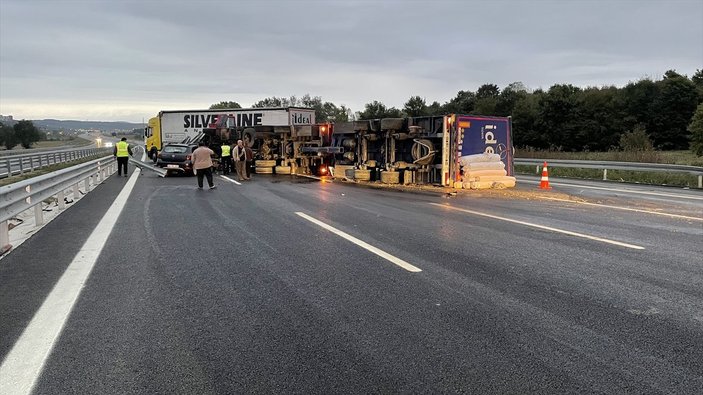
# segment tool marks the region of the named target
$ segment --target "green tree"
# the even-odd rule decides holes
[[[656,84],[660,87],[660,94],[652,104],[652,110],[655,114],[652,121],[652,125],[648,128],[656,146],[662,149],[688,149],[690,144],[690,135],[686,129],[698,105],[698,92],[693,82],[685,76],[679,74],[672,70],[668,70],[665,74],[663,79]]]
[[[469,91],[462,91],[464,90],[458,92],[456,96],[448,102],[443,105],[442,112],[446,114],[469,114],[473,112],[475,107],[476,101],[476,96],[473,92]]]
[[[614,87],[606,87],[602,88],[588,88],[579,93],[577,102],[579,118],[576,122],[578,130],[575,137],[582,150],[588,150],[605,151],[618,146],[619,138],[625,130],[622,120],[623,116],[623,111],[618,100],[618,89]]]
[[[653,144],[647,133],[643,125],[637,125],[632,131],[622,134],[620,138],[620,146],[623,150],[628,152],[643,151],[653,151]]]
[[[492,98],[496,98],[500,95],[500,90],[498,86],[494,84],[484,84],[479,87],[476,93],[476,99]]]
[[[5,142],[7,138],[7,134],[12,133],[14,133],[14,130],[10,127],[5,125],[4,123],[0,122],[0,145],[5,145]]]
[[[429,114],[427,105],[425,101],[422,97],[418,96],[412,96],[404,105],[403,110],[407,116],[412,117],[420,116],[424,116]]]
[[[38,128],[35,127],[31,121],[27,120],[21,120],[13,126],[14,131],[14,135],[16,139],[23,147],[27,149],[31,148],[32,144],[39,140],[41,138],[41,134]]]
[[[388,108],[382,103],[378,101],[372,101],[374,102],[365,104],[365,108],[364,111],[359,113],[359,119],[372,119],[393,118],[402,117],[402,111],[394,107]]]
[[[220,103],[211,105],[209,108],[212,109],[233,109],[242,108],[240,104],[234,101],[221,101]]]
[[[688,127],[688,131],[691,133],[691,137],[690,148],[697,156],[703,156],[703,103],[698,105],[698,106],[694,114]]]
[[[444,113],[443,106],[437,101],[435,101],[427,107],[427,114],[432,116],[443,115]]]
[[[321,114],[322,118],[320,118],[321,122],[346,122],[350,120],[351,110],[346,107],[347,106],[342,105],[338,107],[334,104],[330,102],[325,102],[322,106]]]
[[[543,130],[537,127],[537,123],[539,118],[539,102],[543,93],[540,90],[536,93],[530,94],[518,99],[513,107],[512,115],[513,135],[515,146],[522,147],[530,147],[543,149],[549,147],[547,135]]]
[[[297,103],[297,98],[292,95],[290,99],[288,98],[272,96],[273,97],[266,98],[256,103],[251,107],[256,108],[265,108],[286,107],[295,106],[295,103]]]
[[[702,103],[703,101],[703,69],[697,69],[693,76],[692,75],[691,80],[696,87],[696,88],[698,95],[698,103]]]
[[[513,82],[504,89],[501,92],[498,96],[494,109],[494,115],[501,116],[508,116],[512,115],[514,107],[519,100],[527,96],[527,90],[522,82]]]
[[[484,84],[477,89],[476,96],[476,102],[474,112],[479,115],[495,115],[500,90],[496,84]]]
[[[658,85],[650,79],[642,79],[640,81],[626,85],[623,89],[619,90],[617,99],[623,109],[624,113],[623,121],[625,130],[633,130],[636,125],[643,124],[647,130],[650,130],[653,123],[653,118],[656,111],[653,104],[661,92]]]
[[[540,118],[537,126],[542,128],[546,132],[550,147],[572,151],[579,151],[583,146],[583,142],[577,140],[578,134],[578,122],[579,117],[578,96],[580,89],[569,84],[554,84],[541,99],[539,104],[540,108],[539,114]]]

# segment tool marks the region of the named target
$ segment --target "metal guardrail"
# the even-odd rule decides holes
[[[39,225],[43,223],[42,202],[56,195],[58,207],[60,211],[65,208],[64,195],[65,191],[72,188],[74,198],[80,194],[79,185],[83,183],[86,194],[93,187],[116,171],[116,159],[112,156],[106,156],[98,159],[8,185],[0,187],[0,250],[9,244],[9,237],[8,220],[17,216],[22,212],[33,208],[35,215],[35,224]]]
[[[3,178],[15,175],[53,165],[67,162],[84,158],[101,154],[107,154],[111,153],[112,148],[85,148],[72,150],[47,152],[39,152],[31,154],[19,155],[10,155],[0,157],[0,178]]]
[[[540,159],[526,158],[514,158],[514,164],[521,165],[535,165],[537,169],[537,174],[539,174],[540,166],[546,161],[550,167],[562,167],[579,168],[598,169],[603,170],[603,180],[607,180],[607,170],[623,170],[647,172],[666,172],[687,173],[698,176],[698,188],[703,188],[703,167],[682,165],[664,164],[629,162],[603,161],[575,160]]]

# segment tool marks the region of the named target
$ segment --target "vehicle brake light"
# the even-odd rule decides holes
[[[326,174],[327,172],[327,167],[324,167],[324,166],[320,168],[320,173],[322,174]]]

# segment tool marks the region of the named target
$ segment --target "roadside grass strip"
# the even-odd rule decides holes
[[[361,240],[327,224],[301,212],[294,212],[299,216],[333,233],[367,250],[410,272],[421,272],[421,269],[403,260],[373,246]]]
[[[31,393],[54,346],[106,242],[116,223],[139,176],[140,170],[135,169],[128,181],[76,255],[5,358],[0,367],[0,394],[27,394]]]
[[[575,201],[564,199],[555,198],[547,197],[542,197],[541,199],[553,201],[566,202],[568,203],[579,204],[608,208],[622,210],[650,214],[682,219],[688,220],[703,221],[703,217],[694,217],[676,214],[673,214],[633,208],[619,206],[615,206],[595,203]]]
[[[568,235],[587,239],[633,249],[640,250],[644,250],[644,247],[608,239],[560,229],[532,223],[502,217],[475,211],[454,207],[446,204],[430,203],[429,204],[440,207],[471,214],[490,218],[509,222],[544,230]]]
[[[572,184],[555,182],[550,181],[550,185],[557,186],[562,186],[575,188],[588,189],[605,190],[611,192],[617,192],[648,195],[666,197],[670,197],[683,199],[698,200],[703,200],[703,197],[686,195],[665,193],[642,191],[604,187],[590,186],[576,184]],[[525,180],[521,180],[518,182],[522,183],[539,184],[541,181]]]
[[[238,185],[242,185],[241,183],[229,177],[222,175],[220,175],[220,178],[225,179],[225,180],[235,184]]]

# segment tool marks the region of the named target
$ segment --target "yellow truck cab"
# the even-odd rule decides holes
[[[150,159],[156,162],[158,151],[162,150],[161,132],[160,119],[160,115],[149,119],[147,126],[145,129],[145,151]]]

